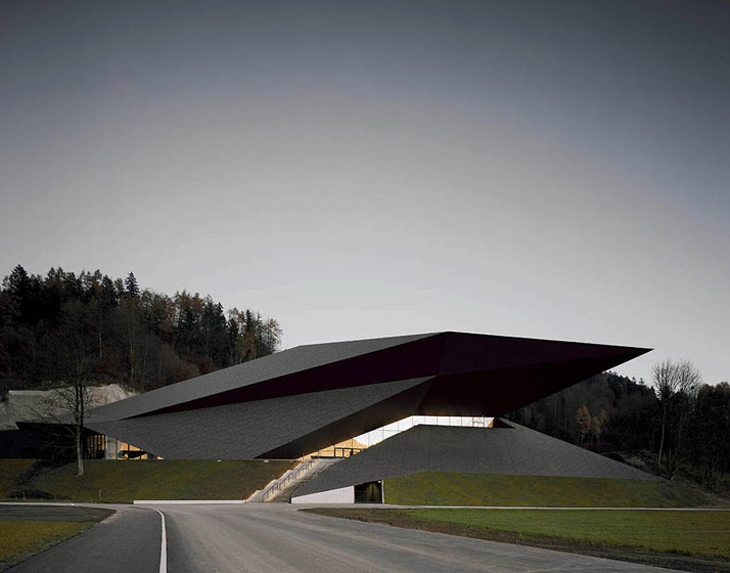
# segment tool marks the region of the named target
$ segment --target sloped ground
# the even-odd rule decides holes
[[[484,474],[441,472],[420,472],[385,480],[384,487],[385,503],[399,505],[483,506],[596,507],[655,507],[659,508],[717,506],[715,498],[699,488],[686,483],[662,480],[642,480]]]
[[[8,499],[16,487],[21,476],[30,470],[35,462],[35,460],[17,459],[0,459],[0,500]]]
[[[123,461],[101,460],[85,461],[85,475],[77,477],[75,462],[55,468],[38,465],[34,467],[25,460],[0,460],[0,498],[13,500],[26,499],[87,502],[131,503],[136,499],[167,499],[184,500],[245,499],[294,465],[289,461],[274,461],[266,462],[262,460],[242,461],[176,460],[143,460]]]

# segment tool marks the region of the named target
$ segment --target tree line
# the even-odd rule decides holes
[[[40,388],[46,384],[62,383],[71,384],[79,378],[96,383],[119,383],[140,393],[273,353],[280,347],[282,331],[275,318],[262,318],[258,312],[234,308],[227,311],[209,295],[204,297],[182,290],[171,296],[141,288],[131,271],[124,279],[112,278],[98,270],[77,274],[52,267],[45,276],[30,274],[19,264],[4,278],[0,292],[0,390]]]
[[[690,362],[665,360],[653,366],[651,385],[610,372],[603,373],[513,412],[509,417],[515,422],[594,451],[630,457],[645,464],[647,469],[669,478],[681,473],[705,486],[715,486],[723,483],[730,473],[730,387],[727,381],[712,385],[702,383],[700,374]]]
[[[88,384],[119,383],[140,393],[270,354],[278,350],[283,332],[275,319],[265,319],[253,310],[225,309],[211,297],[182,291],[171,296],[140,288],[133,273],[115,280],[100,271],[75,273],[52,267],[46,276],[31,275],[19,264],[4,278],[0,292],[0,398],[9,390],[61,386],[68,389],[68,409],[74,413],[76,450],[81,470],[81,439]],[[722,483],[730,472],[730,384],[725,381],[713,386],[702,383],[699,372],[688,361],[664,361],[653,367],[651,385],[607,371],[511,413],[508,417],[518,423],[597,452],[637,456],[654,471],[671,478],[681,470],[706,486]]]

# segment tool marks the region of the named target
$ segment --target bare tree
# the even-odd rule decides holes
[[[74,454],[77,462],[77,475],[82,476],[84,472],[85,442],[84,423],[86,411],[95,406],[87,383],[78,380],[72,383],[63,382],[60,387],[48,391],[44,400],[37,406],[31,409],[37,419],[54,420],[56,429],[57,428],[71,439],[73,443]],[[56,448],[68,449],[68,442],[58,443],[59,436],[54,432],[49,435],[49,444],[53,443]]]
[[[681,444],[682,430],[683,426],[682,419],[686,417],[686,413],[676,407],[680,405],[678,397],[686,398],[694,394],[701,383],[701,375],[699,371],[690,361],[684,360],[676,362],[666,359],[652,367],[652,379],[661,407],[661,433],[657,464],[661,467],[666,443],[670,427],[675,429],[674,458],[676,460]],[[672,457],[668,456],[667,470],[671,478],[672,472]],[[671,420],[674,416],[677,420]]]
[[[577,421],[580,433],[580,445],[582,448],[586,436],[589,432],[591,427],[592,422],[590,413],[587,406],[583,405],[576,411],[576,421]]]
[[[69,428],[73,436],[79,476],[84,474],[84,422],[87,409],[91,406],[89,390],[93,368],[96,358],[96,341],[93,329],[95,316],[78,301],[74,300],[63,306],[60,328],[50,337],[49,358],[51,375],[61,387],[56,394],[57,407],[70,413],[72,424],[62,423],[62,427]]]
[[[270,354],[278,351],[281,341],[283,331],[276,320],[272,318],[268,318],[263,325],[263,344],[266,350],[266,352]]]

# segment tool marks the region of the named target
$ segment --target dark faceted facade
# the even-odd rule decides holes
[[[134,445],[163,458],[216,459],[296,458],[412,415],[500,416],[647,352],[648,349],[449,332],[302,346],[91,410],[85,425],[91,430]]]

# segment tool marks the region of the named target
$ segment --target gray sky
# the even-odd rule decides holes
[[[618,371],[647,379],[651,365],[664,358],[692,360],[711,384],[730,378],[730,226],[730,5],[726,2],[531,1],[203,2],[8,2],[0,3],[0,274],[7,275],[17,263],[43,276],[52,265],[75,271],[99,269],[117,278],[133,270],[141,286],[169,294],[182,289],[211,295],[228,307],[251,307],[280,321],[286,346],[349,339],[448,330],[653,347],[657,350]]]

